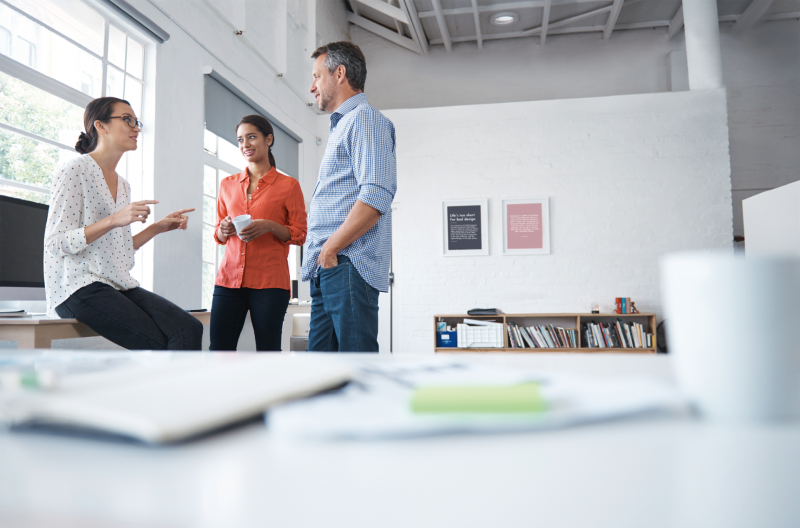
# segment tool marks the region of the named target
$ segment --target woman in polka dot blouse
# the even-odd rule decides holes
[[[85,109],[84,128],[75,148],[82,155],[61,165],[54,174],[45,238],[44,264],[48,314],[66,318],[76,318],[107,339],[127,349],[201,350],[203,326],[198,320],[171,302],[140,287],[131,275],[135,251],[158,234],[187,227],[189,209],[175,211],[132,237],[130,225],[135,222],[146,222],[156,200],[130,201],[130,185],[114,171],[123,154],[136,148],[141,126],[128,102],[113,96],[92,100]]]

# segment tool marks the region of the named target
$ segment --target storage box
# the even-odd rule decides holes
[[[457,332],[448,332],[437,332],[437,347],[449,347],[453,348],[457,347]]]
[[[491,323],[488,325],[475,325],[457,324],[458,344],[458,348],[504,348],[503,324],[499,323]]]

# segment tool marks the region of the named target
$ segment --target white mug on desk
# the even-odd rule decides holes
[[[765,422],[800,418],[800,340],[797,333],[800,320],[800,259],[793,256],[753,257],[746,259],[727,254],[692,252],[668,255],[661,260],[661,279],[669,353],[673,354],[678,382],[700,412],[711,419],[729,422]]]

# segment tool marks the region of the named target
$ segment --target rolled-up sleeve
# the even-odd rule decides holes
[[[307,215],[305,209],[304,197],[299,183],[293,182],[292,188],[286,201],[287,213],[287,223],[286,227],[290,230],[290,238],[285,243],[301,246],[305,243],[307,228]]]
[[[354,172],[359,186],[358,200],[374,208],[382,214],[386,214],[390,212],[393,199],[397,189],[396,172],[395,133],[393,124],[387,119],[376,112],[362,112],[357,118],[357,124],[352,128],[357,136],[352,138],[352,158]]]
[[[78,255],[87,247],[87,242],[83,222],[83,189],[79,171],[81,166],[73,164],[66,164],[56,171],[51,189],[51,198],[45,234],[45,251],[56,256]]]

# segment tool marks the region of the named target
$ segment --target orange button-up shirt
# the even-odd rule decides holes
[[[291,289],[287,258],[290,244],[301,245],[305,242],[307,226],[304,199],[299,183],[294,179],[280,173],[274,168],[261,177],[251,198],[247,196],[249,177],[247,168],[241,173],[227,177],[221,181],[217,204],[217,220],[213,236],[217,243],[226,245],[224,256],[214,284],[234,289],[244,287],[258,289],[272,288]],[[217,236],[219,225],[226,216],[234,217],[248,213],[253,220],[262,219],[272,220],[287,227],[290,232],[290,239],[284,242],[271,233],[266,233],[247,243],[242,242],[235,234],[222,243]]]

